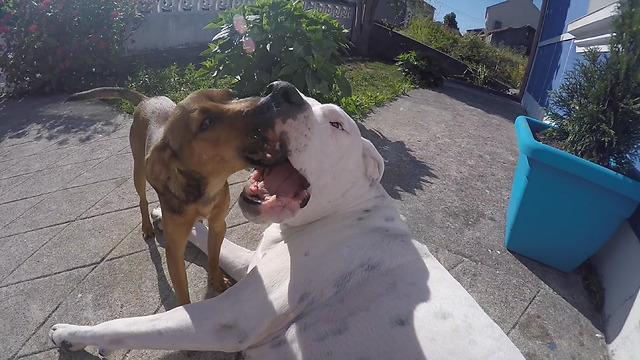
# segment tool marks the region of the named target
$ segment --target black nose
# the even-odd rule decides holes
[[[304,100],[296,88],[291,84],[287,82],[283,81],[277,81],[272,83],[267,87],[267,91],[271,90],[269,96],[274,103],[279,104],[302,105],[305,103]]]

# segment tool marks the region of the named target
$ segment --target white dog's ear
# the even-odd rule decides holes
[[[363,146],[363,158],[365,166],[366,176],[371,180],[379,182],[381,180],[384,170],[384,160],[372,143],[369,140],[362,138]]]

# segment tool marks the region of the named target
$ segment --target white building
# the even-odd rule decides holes
[[[490,6],[486,8],[485,23],[485,29],[489,31],[511,27],[516,28],[529,25],[537,29],[539,17],[540,17],[540,10],[534,5],[532,0],[509,0]]]

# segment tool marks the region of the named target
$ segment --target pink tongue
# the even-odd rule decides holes
[[[293,197],[303,190],[304,190],[304,177],[291,165],[289,161],[285,161],[284,163],[272,169],[268,175],[264,177],[264,185],[268,193],[274,195],[281,197],[289,198]]]

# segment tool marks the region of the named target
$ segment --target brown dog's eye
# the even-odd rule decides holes
[[[203,131],[209,128],[213,122],[211,118],[207,117],[208,118],[204,118],[200,125],[199,131]]]

